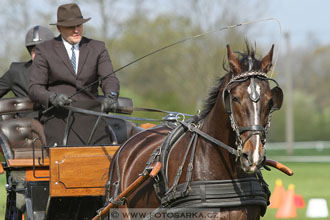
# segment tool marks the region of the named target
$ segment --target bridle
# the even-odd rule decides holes
[[[255,102],[255,103],[259,102],[260,98],[260,94],[256,93],[255,79],[273,81],[280,90],[279,85],[277,81],[273,79],[268,77],[265,73],[258,71],[248,71],[232,77],[223,90],[222,95],[222,99],[223,105],[229,117],[231,124],[231,126],[236,135],[236,142],[238,157],[241,155],[243,148],[245,144],[251,137],[255,135],[259,135],[261,139],[263,146],[265,145],[266,141],[266,136],[270,127],[271,121],[271,116],[273,111],[278,110],[275,108],[271,110],[267,117],[267,123],[265,127],[259,124],[255,124],[244,127],[238,126],[233,113],[233,107],[232,102],[233,98],[230,90],[236,86],[231,86],[235,83],[241,83],[246,81],[250,79],[251,81],[251,90],[250,97],[251,101]],[[248,135],[244,142],[241,135],[247,131],[251,131],[252,133]]]

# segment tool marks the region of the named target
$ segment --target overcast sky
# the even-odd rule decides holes
[[[326,0],[272,0],[269,8],[266,12],[266,16],[272,17],[276,17],[280,20],[282,25],[283,31],[288,31],[291,35],[291,41],[294,45],[307,43],[307,37],[310,36],[316,40],[319,40],[319,43],[324,44],[330,44],[330,1]]]

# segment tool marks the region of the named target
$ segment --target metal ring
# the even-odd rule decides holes
[[[197,128],[197,125],[193,123],[189,123],[191,124],[188,124],[188,129],[190,132],[194,132],[193,131],[192,127]]]
[[[185,120],[185,115],[181,113],[177,113],[179,114],[176,114],[175,118],[177,122],[184,122]]]

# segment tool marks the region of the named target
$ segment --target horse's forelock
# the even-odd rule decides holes
[[[248,42],[246,40],[246,51],[242,53],[241,52],[237,52],[239,61],[240,63],[242,72],[251,71],[260,71],[261,69],[261,62],[260,58],[256,58],[256,46],[255,44],[254,48],[250,46]],[[249,60],[251,57],[252,65],[252,69],[248,69],[250,68]]]

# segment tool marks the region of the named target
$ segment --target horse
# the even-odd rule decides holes
[[[131,184],[144,169],[157,161],[163,162],[161,172],[154,178],[146,181],[135,191],[129,197],[116,202],[117,206],[127,211],[131,208],[147,208],[152,210],[151,216],[165,209],[167,214],[192,210],[204,214],[212,208],[213,218],[224,219],[260,219],[265,213],[269,200],[270,193],[259,169],[264,166],[266,136],[270,126],[272,112],[281,108],[283,97],[283,93],[276,81],[266,75],[271,70],[274,45],[263,59],[256,58],[256,51],[246,43],[246,51],[234,53],[229,45],[227,45],[227,59],[228,65],[223,68],[228,71],[224,76],[218,79],[216,84],[205,101],[203,110],[197,115],[185,121],[179,113],[172,122],[163,124],[136,134],[122,145],[115,155],[110,168],[108,191],[106,197],[107,201],[115,203],[114,198]],[[270,81],[275,82],[276,86],[271,88]]]

